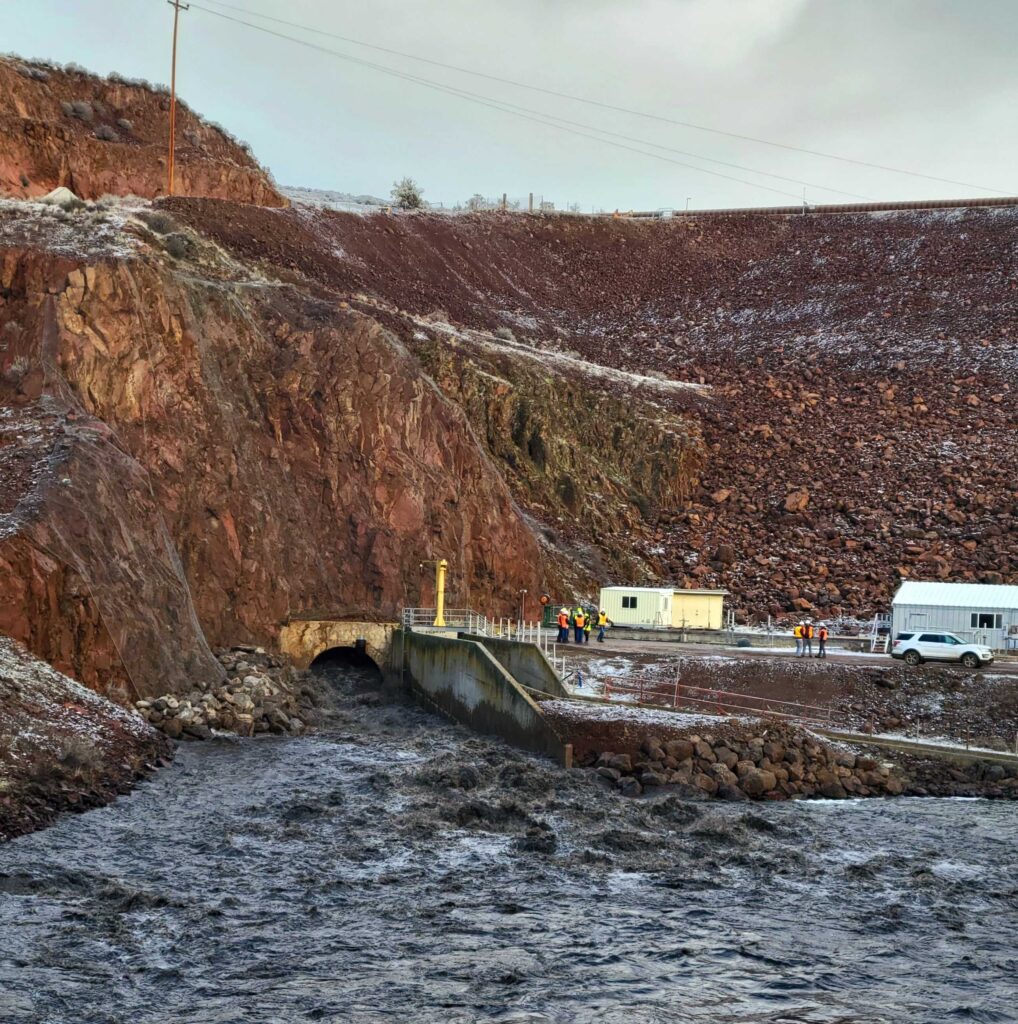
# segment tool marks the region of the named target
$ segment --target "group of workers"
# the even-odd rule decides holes
[[[592,630],[595,626],[598,630],[597,641],[604,642],[606,629],[613,624],[609,619],[604,609],[597,611],[589,610],[578,604],[573,610],[562,607],[557,617],[558,631],[557,643],[568,643],[570,636],[570,628],[574,629],[574,643],[578,644],[589,643]]]
[[[829,634],[826,624],[822,622],[815,626],[811,620],[800,620],[792,630],[796,646],[796,657],[813,657],[813,639],[817,638],[818,642],[817,658],[827,658],[826,645]]]

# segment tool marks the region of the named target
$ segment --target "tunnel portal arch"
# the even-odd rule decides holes
[[[351,648],[360,650],[384,673],[390,665],[393,634],[399,626],[395,623],[385,623],[350,620],[309,619],[305,620],[292,620],[283,626],[280,635],[280,649],[301,669],[306,669],[320,656],[329,650]]]

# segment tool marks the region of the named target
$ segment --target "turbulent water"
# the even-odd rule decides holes
[[[331,670],[330,681],[341,707],[313,737],[184,745],[174,765],[119,803],[0,848],[0,1020],[7,1024],[245,1024],[249,1022],[620,1022],[917,1022],[1018,1020],[1018,820],[1014,803],[918,800],[746,805],[688,804],[670,796],[627,802],[586,771],[565,773],[381,697],[360,672]]]

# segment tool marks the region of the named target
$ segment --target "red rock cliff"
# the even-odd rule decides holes
[[[125,214],[96,210],[67,217],[19,204],[5,208],[7,248],[0,257],[4,346],[0,353],[0,400],[7,444],[0,448],[0,471],[12,482],[0,520],[0,629],[85,681],[103,686],[122,669],[139,694],[186,688],[193,676],[216,671],[205,645],[250,640],[272,644],[287,617],[311,611],[328,616],[393,617],[401,606],[432,599],[421,560],[444,555],[452,561],[451,602],[510,612],[522,587],[536,594],[542,587],[539,546],[460,409],[435,387],[401,343],[374,320],[304,288],[270,282],[191,235],[186,262],[166,254],[158,237]]]
[[[150,197],[165,194],[169,96],[148,86],[95,76],[81,71],[0,57],[0,195],[26,197],[43,195],[62,185],[84,198],[98,198],[105,194]],[[225,198],[267,206],[289,205],[251,154],[217,128],[207,123],[178,101],[175,188],[176,194]]]

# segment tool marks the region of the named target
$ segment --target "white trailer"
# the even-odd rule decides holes
[[[968,642],[983,644],[999,651],[1018,647],[1018,586],[937,582],[907,581],[902,583],[892,602],[891,637],[907,631],[952,632]]]

